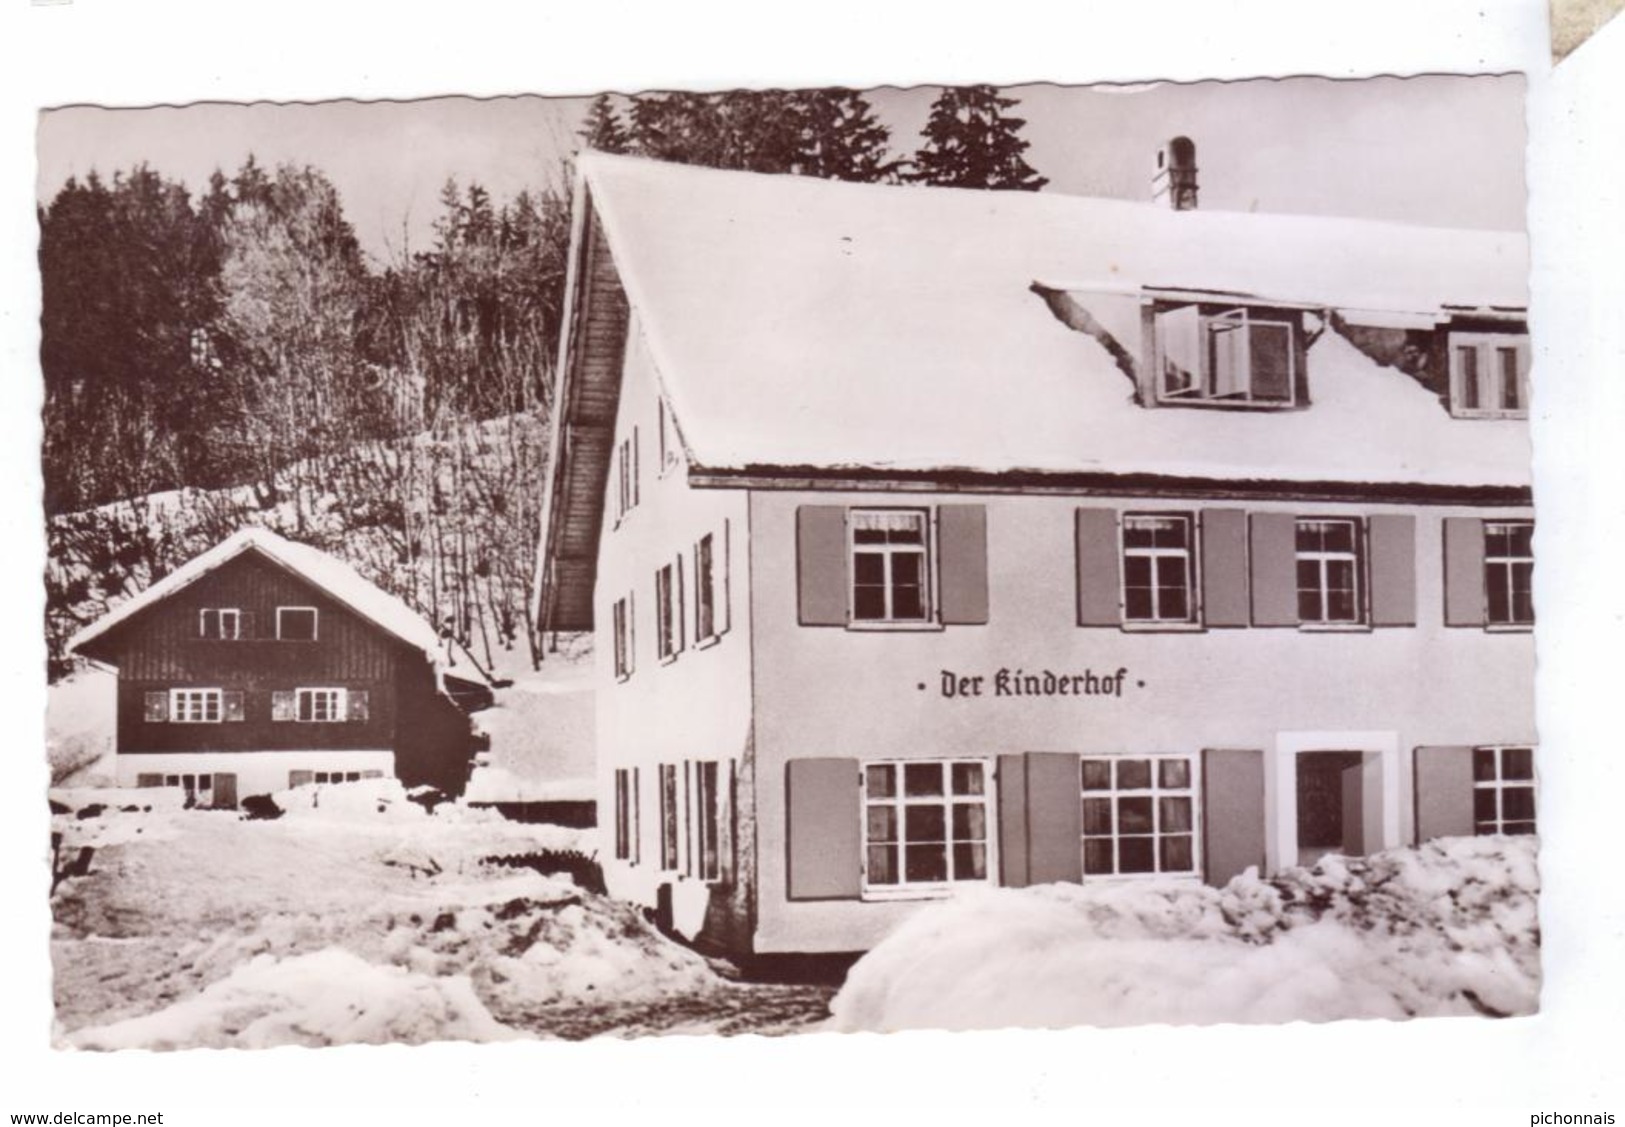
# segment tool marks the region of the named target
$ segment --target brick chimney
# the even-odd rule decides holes
[[[1157,154],[1155,171],[1152,182],[1152,203],[1165,203],[1175,211],[1196,210],[1198,193],[1194,143],[1188,137],[1178,136],[1169,141]]]

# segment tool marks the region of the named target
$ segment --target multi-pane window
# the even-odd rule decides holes
[[[1086,876],[1173,874],[1192,874],[1196,867],[1196,838],[1193,760],[1186,756],[1154,757],[1092,757],[1081,760],[1083,871]]]
[[[334,784],[360,781],[363,777],[363,771],[314,771],[314,781],[318,784]]]
[[[719,764],[713,760],[694,763],[694,806],[696,818],[694,841],[694,854],[691,867],[697,877],[704,882],[720,879],[719,844]]]
[[[1449,339],[1451,396],[1451,409],[1456,416],[1486,418],[1521,418],[1527,415],[1526,390],[1529,359],[1528,337],[1520,333],[1452,332]]]
[[[717,599],[713,535],[708,533],[697,542],[695,550],[696,644],[714,637],[719,633],[717,629],[716,609]]]
[[[197,689],[170,689],[169,720],[179,723],[213,723],[222,721],[222,690],[215,688]]]
[[[984,761],[877,762],[865,766],[863,778],[864,803],[865,883],[868,890],[899,890],[989,879],[988,767]]]
[[[1526,626],[1534,623],[1532,597],[1533,547],[1533,523],[1528,521],[1487,521],[1484,526],[1484,558],[1486,605],[1486,622],[1492,626]]]
[[[1360,584],[1361,560],[1361,523],[1353,519],[1299,519],[1296,523],[1296,563],[1299,622],[1312,625],[1360,624],[1363,620]]]
[[[242,625],[242,612],[236,608],[204,608],[199,611],[199,636],[204,639],[221,640],[237,640],[243,636]]]
[[[296,702],[295,719],[304,722],[332,722],[346,719],[346,690],[342,688],[301,688],[296,690]]]
[[[660,659],[666,660],[676,657],[685,647],[684,627],[683,594],[684,589],[682,561],[680,557],[656,571],[656,601],[657,641]]]
[[[304,641],[313,641],[317,639],[318,615],[316,608],[308,607],[285,607],[277,607],[277,638],[281,640]]]
[[[1296,377],[1296,341],[1293,321],[1263,310],[1241,307],[1203,311],[1196,304],[1168,308],[1156,316],[1159,359],[1159,397],[1167,402],[1289,406],[1294,402]]]
[[[1130,514],[1123,517],[1123,592],[1125,621],[1144,623],[1189,623],[1194,618],[1192,519],[1186,514]]]
[[[634,668],[632,599],[630,595],[615,601],[613,608],[613,641],[615,676],[619,679],[624,679],[630,676]]]
[[[1473,748],[1474,808],[1475,833],[1481,835],[1495,834],[1526,835],[1535,833],[1535,783],[1532,748],[1527,746]]]
[[[855,509],[850,516],[852,594],[851,617],[854,622],[881,623],[893,622],[914,623],[926,621],[929,615],[928,562],[929,523],[925,511],[897,509]]]

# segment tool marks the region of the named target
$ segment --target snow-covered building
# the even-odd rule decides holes
[[[120,604],[72,638],[70,651],[118,669],[116,737],[117,780],[121,786],[181,786],[199,806],[233,807],[244,797],[309,783],[327,784],[384,776],[461,793],[475,744],[462,697],[482,695],[440,669],[440,640],[435,630],[406,605],[331,556],[260,528],[241,530]]]
[[[924,901],[967,885],[1168,878],[1222,882],[1251,865],[1274,871],[1335,849],[1358,853],[1439,835],[1534,830],[1532,538],[1525,240],[1520,234],[1198,209],[1191,150],[1172,145],[1182,182],[1159,203],[857,184],[709,170],[592,154],[582,157],[535,608],[542,630],[597,630],[600,673],[597,736],[600,815],[610,890],[663,911],[681,933],[744,954],[868,949]]]

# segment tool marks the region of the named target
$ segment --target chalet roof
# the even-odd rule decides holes
[[[138,594],[123,601],[98,620],[79,631],[68,643],[70,652],[79,649],[152,606],[159,603],[246,552],[254,550],[317,587],[362,618],[405,643],[422,651],[429,662],[438,664],[440,640],[435,630],[404,602],[371,583],[349,565],[308,545],[294,542],[262,528],[244,528],[178,568]]]
[[[1145,288],[1222,292],[1346,311],[1355,319],[1428,324],[1448,306],[1520,308],[1526,305],[1527,245],[1522,234],[1433,228],[1353,219],[1195,211],[1053,194],[866,185],[705,169],[589,153],[580,160],[581,177],[696,470],[780,467],[1167,474],[1204,478],[1526,487],[1531,479],[1526,427],[1518,421],[1455,420],[1410,376],[1379,365],[1329,330],[1310,351],[1311,408],[1281,413],[1142,408],[1132,402],[1132,385],[1098,341],[1061,323],[1033,286],[1061,292],[1112,327],[1110,308],[1134,308]]]

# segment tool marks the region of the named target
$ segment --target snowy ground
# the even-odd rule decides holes
[[[849,1030],[947,1029],[1160,1023],[1269,1022],[1480,1014],[1506,1016],[1536,1012],[1540,985],[1535,846],[1532,838],[1457,838],[1357,859],[1330,856],[1312,869],[1295,869],[1268,881],[1244,874],[1222,890],[1192,883],[1053,885],[1027,890],[988,890],[930,907],[916,915],[855,965],[832,1005],[835,1028]]]
[[[475,769],[466,798],[473,802],[510,802],[592,798],[594,791],[594,668],[590,634],[560,636],[557,650],[546,654],[540,670],[531,669],[528,653],[518,650],[497,652],[494,675],[513,684],[495,692],[496,705],[475,715],[476,726],[491,737],[491,749]]]
[[[55,791],[52,798],[74,811],[54,817],[69,857],[84,843],[97,847],[88,875],[68,878],[53,896],[56,1040],[76,1048],[311,1045],[679,1031],[789,1031],[826,1018],[828,989],[749,985],[731,980],[726,968],[658,935],[635,910],[582,889],[568,878],[486,863],[484,859],[554,850],[595,850],[593,832],[506,822],[494,813],[444,806],[427,815],[388,780],[323,789],[303,788],[276,796],[289,812],[276,821],[245,821],[233,812],[183,811],[177,791]],[[111,802],[105,811],[82,819],[78,812]]]

